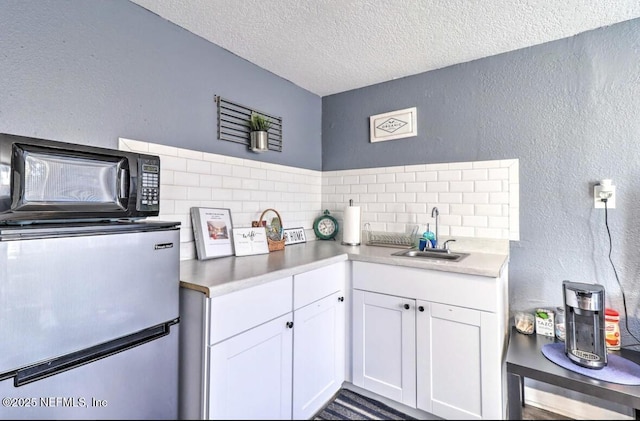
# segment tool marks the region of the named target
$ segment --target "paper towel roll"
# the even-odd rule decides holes
[[[344,217],[344,223],[343,238],[342,243],[346,245],[360,245],[361,229],[360,224],[360,220],[361,214],[359,206],[349,206],[345,208]]]

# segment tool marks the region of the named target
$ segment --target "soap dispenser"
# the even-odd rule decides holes
[[[419,250],[422,251],[426,249],[427,248],[434,248],[435,246],[435,235],[434,233],[430,231],[430,224],[427,224],[427,230],[423,233],[422,237],[419,242]]]

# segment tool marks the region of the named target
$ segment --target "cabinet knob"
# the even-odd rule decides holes
[[[424,312],[425,308],[424,310],[424,306],[419,306],[418,309],[420,312]]]
[[[410,308],[409,304],[404,304],[404,308],[408,310]]]
[[[338,297],[338,300],[339,302],[343,302],[344,301],[344,297]]]
[[[288,328],[292,328],[293,327],[293,323],[292,321],[288,321],[286,324],[286,325]]]

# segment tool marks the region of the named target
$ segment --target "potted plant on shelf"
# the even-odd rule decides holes
[[[268,131],[272,125],[271,120],[261,114],[254,112],[252,112],[248,125],[250,129],[250,141],[251,139],[250,147],[253,152],[263,152],[268,150]]]

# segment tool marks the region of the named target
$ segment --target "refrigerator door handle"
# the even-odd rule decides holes
[[[43,379],[115,354],[155,340],[167,335],[170,333],[170,326],[179,323],[179,318],[148,328],[138,332],[118,338],[114,340],[88,348],[38,363],[10,372],[0,374],[0,380],[5,380],[14,376],[14,386],[17,387]]]

